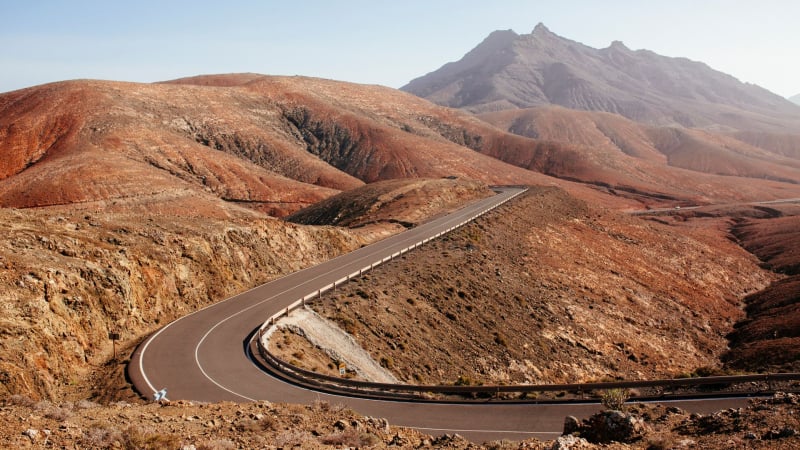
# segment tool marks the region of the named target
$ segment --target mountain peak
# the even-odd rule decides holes
[[[755,86],[746,85],[733,77],[714,70],[704,64],[686,59],[661,56],[646,50],[631,50],[622,41],[614,40],[608,48],[596,49],[560,36],[550,31],[543,23],[538,23],[530,34],[519,36],[511,30],[494,32],[460,60],[444,65],[441,69],[414,80],[401,89],[445,106],[460,108],[473,112],[482,112],[531,107],[553,104],[573,109],[594,110],[616,113],[634,120],[652,124],[691,127],[721,126],[736,129],[769,125],[777,129],[790,122],[794,129],[800,121],[797,108],[785,99]]]
[[[539,22],[534,28],[532,33],[535,34],[543,34],[547,33],[548,34],[552,34],[552,32],[541,22]]]
[[[614,40],[610,45],[608,48],[610,49],[623,50],[629,51],[630,50],[622,41],[618,40]]]
[[[533,30],[530,36],[535,40],[545,40],[564,39],[554,33],[542,23],[540,21]]]

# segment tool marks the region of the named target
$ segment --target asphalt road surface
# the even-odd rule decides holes
[[[319,265],[289,275],[220,302],[170,323],[151,336],[137,348],[127,369],[136,390],[144,396],[152,398],[154,393],[166,388],[166,398],[209,402],[228,401],[241,402],[265,400],[275,402],[306,403],[322,400],[335,404],[344,404],[363,415],[387,418],[390,424],[416,428],[433,435],[456,433],[478,442],[499,439],[521,440],[529,438],[552,439],[561,434],[564,417],[568,415],[584,417],[600,409],[598,404],[440,404],[369,400],[330,395],[304,389],[282,382],[259,369],[249,358],[245,350],[248,336],[268,318],[305,296],[383,258],[459,224],[521,192],[520,188],[503,188],[498,195],[474,203],[455,212]],[[676,406],[692,411],[706,413],[724,408],[744,406],[746,400],[728,399],[674,402]],[[415,257],[413,251],[405,257]]]

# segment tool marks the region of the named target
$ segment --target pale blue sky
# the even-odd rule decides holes
[[[662,0],[456,1],[309,0],[305,1],[178,1],[0,0],[0,92],[66,79],[86,78],[149,82],[201,74],[243,72],[289,75],[296,74],[397,87],[450,61],[459,59],[492,31],[510,28],[521,34],[528,33],[541,21],[554,33],[599,49],[619,39],[632,49],[646,48],[667,56],[681,56],[705,62],[712,67],[785,96],[800,94],[800,0]]]

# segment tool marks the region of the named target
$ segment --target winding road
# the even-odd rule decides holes
[[[250,359],[246,350],[251,335],[268,318],[300,299],[371,264],[462,224],[523,192],[517,188],[501,188],[497,195],[473,203],[462,209],[358,250],[265,284],[183,317],[165,326],[142,343],[135,352],[128,367],[128,373],[137,392],[151,399],[154,393],[166,389],[166,398],[210,402],[227,401],[242,402],[266,400],[274,402],[307,403],[322,399],[333,404],[343,404],[364,415],[386,418],[391,424],[416,428],[430,434],[458,433],[474,441],[505,439],[519,440],[531,438],[551,439],[561,434],[565,415],[586,416],[600,409],[595,403],[579,404],[438,404],[360,399],[319,393],[288,384],[264,372]],[[734,399],[674,402],[678,406],[694,412],[706,413],[724,408],[744,406],[746,400]]]

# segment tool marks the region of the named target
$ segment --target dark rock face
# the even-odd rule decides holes
[[[681,58],[664,57],[647,50],[632,50],[617,40],[607,48],[597,49],[560,37],[539,23],[531,34],[519,35],[510,30],[493,32],[484,41],[458,61],[449,63],[435,71],[412,81],[401,89],[443,105],[466,109],[473,112],[484,112],[555,104],[574,109],[613,112],[632,119],[661,125],[704,126],[719,124],[738,129],[747,128],[756,117],[773,129],[789,126],[800,131],[800,108],[783,98],[757,86],[743,83],[731,76],[714,70],[703,63]]]
[[[649,430],[644,420],[636,416],[618,411],[610,410],[595,414],[581,422],[573,417],[566,417],[564,427],[564,434],[576,435],[592,443],[607,443],[612,442],[631,443],[641,440]]]

